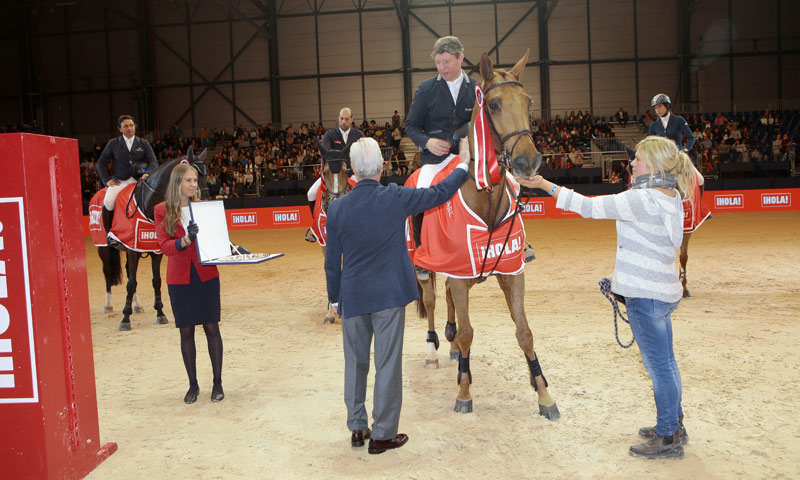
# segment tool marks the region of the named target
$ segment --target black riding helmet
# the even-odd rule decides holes
[[[671,100],[665,93],[660,93],[655,95],[651,101],[651,108],[659,104],[665,104],[669,110],[671,107]]]

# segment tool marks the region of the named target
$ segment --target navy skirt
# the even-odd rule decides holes
[[[190,266],[190,283],[186,285],[179,285],[167,284],[176,327],[180,328],[211,323],[218,323],[220,319],[220,285],[219,276],[202,282],[193,263]]]

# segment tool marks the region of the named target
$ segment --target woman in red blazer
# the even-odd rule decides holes
[[[224,397],[221,381],[223,346],[219,330],[220,312],[220,288],[219,275],[216,266],[205,266],[200,264],[194,243],[199,229],[196,223],[189,221],[188,206],[189,200],[199,200],[197,178],[197,172],[190,164],[180,164],[172,171],[166,194],[166,201],[156,205],[154,212],[157,236],[162,252],[169,257],[167,269],[167,283],[176,327],[180,330],[182,356],[189,379],[190,386],[184,398],[185,403],[190,404],[196,402],[199,390],[196,374],[196,351],[194,337],[195,325],[202,325],[207,339],[213,374],[212,402],[220,402]]]

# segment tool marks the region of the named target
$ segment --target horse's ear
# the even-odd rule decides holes
[[[329,150],[325,148],[323,144],[321,142],[317,142],[319,151],[322,153],[323,157],[327,154]]]
[[[517,81],[521,81],[524,70],[525,69],[530,50],[531,49],[526,49],[526,51],[522,58],[517,62],[511,70],[511,74],[515,77]]]
[[[192,146],[189,146],[187,150],[186,157],[190,162],[191,164],[195,157],[193,151]]]
[[[487,52],[483,52],[480,62],[480,72],[485,82],[491,82],[493,75],[493,64]]]
[[[203,162],[204,162],[205,159],[207,155],[207,148],[205,148],[197,158],[198,161]]]
[[[348,144],[342,151],[342,152],[345,157],[349,159],[350,153],[350,147],[352,146],[352,142],[351,144]]]

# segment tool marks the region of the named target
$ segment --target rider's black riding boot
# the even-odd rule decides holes
[[[421,230],[424,216],[424,212],[412,216],[412,226],[415,244],[418,249],[421,245]],[[430,279],[430,271],[416,266],[415,267],[416,274],[418,279],[424,281]]]
[[[305,240],[311,243],[316,243],[317,239],[310,227],[305,234]],[[309,201],[309,205],[311,212],[312,223],[314,221],[315,207],[316,201]]]
[[[315,206],[316,201],[309,201],[309,205],[311,212],[313,218]]]
[[[106,233],[110,233],[112,225],[113,211],[107,210],[104,206],[102,209],[102,217],[103,225],[105,229]]]

